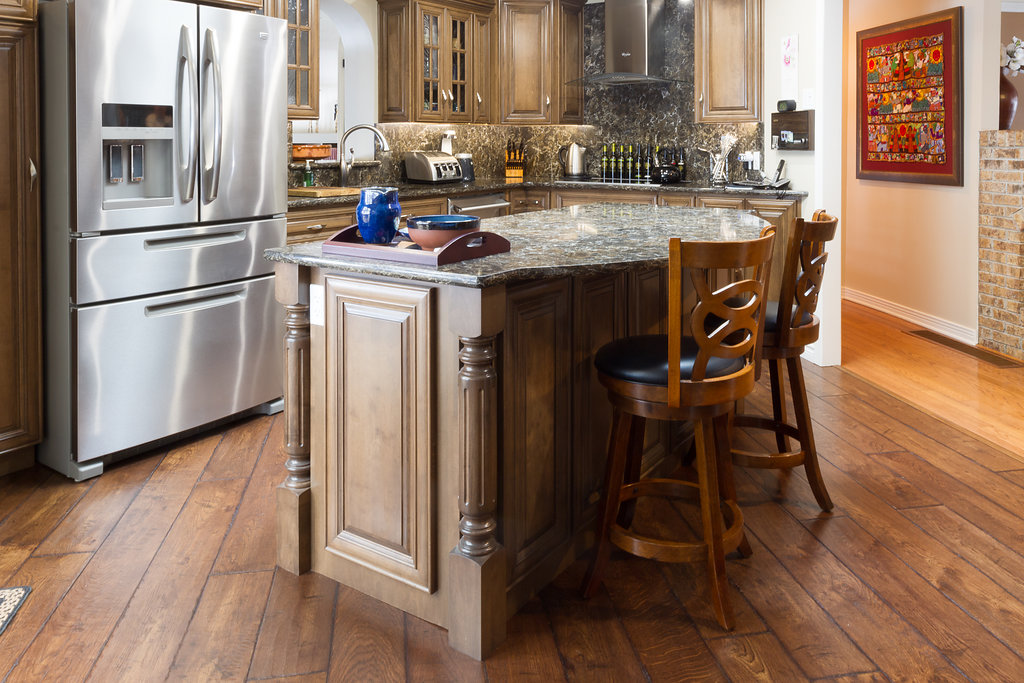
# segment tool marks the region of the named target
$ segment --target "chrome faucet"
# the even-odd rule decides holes
[[[342,153],[340,163],[341,186],[347,186],[348,176],[354,161],[354,149],[349,149],[346,153],[345,149],[347,138],[354,132],[358,130],[367,130],[371,131],[380,143],[381,152],[390,152],[390,147],[382,131],[375,126],[368,124],[358,124],[350,128],[344,132],[341,138],[340,145]],[[348,157],[349,153],[353,156],[350,160]]]

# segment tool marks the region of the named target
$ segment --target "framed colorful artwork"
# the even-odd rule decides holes
[[[962,6],[947,10],[858,32],[857,178],[963,186]]]

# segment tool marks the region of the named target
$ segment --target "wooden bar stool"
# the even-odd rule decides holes
[[[730,460],[729,416],[735,401],[752,392],[765,302],[766,287],[775,229],[768,227],[760,239],[744,242],[682,242],[677,238],[670,239],[668,335],[644,335],[617,340],[603,346],[595,356],[596,368],[614,409],[595,554],[581,588],[587,598],[596,592],[613,544],[634,555],[669,562],[706,561],[711,587],[712,605],[720,625],[732,630],[734,622],[725,575],[725,553],[737,548],[750,554],[743,535],[742,515],[736,503]],[[641,460],[645,420],[692,420],[695,424],[697,482],[658,478],[634,481]],[[695,488],[698,494],[702,524],[701,542],[681,542],[648,537],[631,531],[633,513],[621,505],[642,496],[675,497],[690,496]],[[692,309],[683,313],[684,276],[694,290],[696,302]],[[722,286],[715,281],[723,273],[731,280]]]
[[[769,302],[766,310],[762,358],[768,362],[774,418],[738,414],[734,420],[734,426],[766,429],[775,432],[777,453],[755,453],[736,449],[732,450],[732,462],[740,466],[758,468],[791,468],[802,464],[816,501],[823,510],[830,511],[833,506],[820,472],[814,440],[800,357],[806,346],[816,341],[819,335],[819,319],[814,315],[827,258],[826,243],[834,238],[838,219],[819,209],[808,222],[798,217],[787,251],[779,300]],[[792,425],[787,421],[785,394],[782,376],[783,362],[788,371],[796,424]],[[789,437],[799,442],[797,450],[789,450]]]

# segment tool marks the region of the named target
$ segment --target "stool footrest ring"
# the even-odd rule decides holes
[[[609,529],[609,540],[617,547],[636,556],[668,562],[698,562],[707,560],[708,545],[705,541],[682,542],[655,538],[636,533],[617,524],[612,524]],[[690,482],[666,479],[649,479],[622,487],[621,501],[647,496],[681,498],[689,497],[690,490],[696,487]],[[743,538],[743,515],[736,502],[731,500],[721,500],[725,505],[723,511],[724,520],[728,526],[722,534],[724,552],[728,553],[738,548]]]
[[[784,452],[754,452],[738,449],[732,449],[732,461],[735,465],[743,467],[767,469],[785,469],[795,467],[805,463],[805,452],[802,448],[797,450]],[[779,435],[787,436],[799,442],[800,438],[797,427],[765,417],[745,415],[736,415],[734,419],[734,426],[767,430]]]

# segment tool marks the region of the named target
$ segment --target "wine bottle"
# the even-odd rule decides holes
[[[607,151],[607,144],[602,145],[601,168],[601,180],[604,181],[606,180],[607,166],[608,160]]]
[[[628,150],[628,154],[626,162],[626,182],[632,182],[634,177],[634,163],[633,146],[634,145],[630,144]]]

